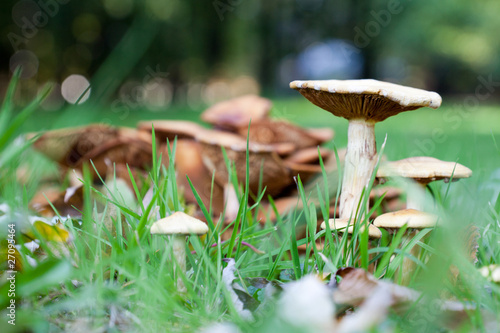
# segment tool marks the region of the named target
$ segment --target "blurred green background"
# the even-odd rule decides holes
[[[13,69],[20,64],[25,68],[17,101],[21,104],[31,99],[43,83],[52,82],[56,85],[51,97],[43,104],[46,115],[76,101],[90,82],[92,86],[89,94],[82,98],[88,106],[103,105],[121,118],[142,111],[163,112],[173,105],[183,109],[199,111],[215,102],[246,93],[259,93],[273,98],[298,95],[287,87],[293,79],[324,79],[375,78],[436,91],[445,96],[481,96],[480,103],[494,104],[500,85],[499,37],[500,25],[500,1],[483,0],[480,4],[464,0],[422,1],[400,0],[353,1],[343,0],[300,0],[278,1],[246,0],[97,0],[86,1],[64,0],[7,0],[0,3],[2,41],[0,47],[1,70],[0,81],[2,95]]]

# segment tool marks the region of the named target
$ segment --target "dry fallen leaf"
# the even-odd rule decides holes
[[[361,269],[347,267],[337,271],[336,276],[341,277],[340,282],[334,284],[333,299],[338,306],[345,305],[353,307],[360,307],[353,314],[345,316],[341,321],[347,320],[345,324],[340,324],[346,332],[355,332],[361,330],[365,330],[381,322],[380,316],[384,316],[388,312],[389,308],[396,311],[405,309],[413,303],[418,302],[423,306],[428,303],[433,305],[433,312],[440,312],[446,320],[442,325],[454,325],[467,318],[467,312],[476,309],[475,305],[469,305],[456,301],[437,299],[430,300],[424,295],[418,291],[383,280],[378,280],[372,275]],[[378,313],[378,316],[373,316],[374,312]]]

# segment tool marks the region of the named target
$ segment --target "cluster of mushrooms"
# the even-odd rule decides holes
[[[370,210],[358,209],[363,202],[362,195],[368,186],[377,162],[377,154],[374,130],[375,123],[382,121],[401,112],[414,110],[423,107],[439,108],[442,98],[436,93],[375,80],[328,80],[326,81],[292,81],[290,87],[297,90],[311,102],[336,116],[346,118],[349,122],[347,152],[345,158],[339,217],[328,220],[328,225],[331,230],[352,233],[355,225],[365,220],[361,212]],[[382,234],[379,228],[383,228],[390,232],[394,232],[406,225],[410,233],[423,228],[434,228],[438,222],[438,216],[428,212],[421,197],[428,183],[439,180],[450,181],[470,177],[472,173],[470,169],[458,163],[442,161],[432,157],[418,156],[397,161],[381,163],[374,178],[380,183],[392,178],[406,178],[417,184],[423,191],[414,191],[411,187],[407,194],[406,209],[385,213],[375,218],[372,223],[362,225],[361,230],[368,226],[368,236],[373,239],[381,238]],[[407,283],[413,262],[406,258],[403,263],[403,281]],[[413,255],[418,255],[418,250],[416,246],[411,250]],[[326,230],[326,221],[320,226]]]
[[[166,166],[171,159],[168,155],[176,138],[175,165],[178,184],[187,203],[197,206],[196,196],[188,182],[188,178],[206,207],[216,216],[223,216],[226,223],[233,221],[238,213],[240,188],[235,188],[235,183],[244,184],[246,180],[247,150],[248,154],[249,189],[255,199],[262,190],[275,199],[279,214],[297,205],[296,176],[299,175],[303,183],[321,171],[319,160],[321,155],[327,172],[335,170],[338,163],[343,165],[343,178],[339,202],[330,204],[339,208],[331,213],[332,219],[317,224],[341,232],[352,232],[355,225],[367,220],[362,212],[369,212],[370,200],[363,200],[378,160],[374,124],[400,113],[424,107],[439,108],[442,99],[437,93],[374,80],[328,80],[324,81],[292,81],[290,86],[316,105],[338,117],[349,120],[347,150],[339,150],[339,162],[331,150],[320,146],[334,137],[334,131],[328,128],[305,129],[284,120],[273,119],[269,115],[272,105],[269,100],[258,96],[249,95],[218,103],[202,113],[201,118],[205,125],[190,121],[168,120],[142,121],[135,129],[96,125],[47,132],[38,138],[33,146],[57,162],[67,170],[81,171],[83,165],[91,160],[94,165],[91,169],[94,180],[111,177],[123,178],[126,183],[130,181],[129,168],[137,180],[147,181],[147,172],[153,157],[152,144],[155,139]],[[400,178],[410,179],[424,189],[430,182],[438,180],[453,181],[471,176],[471,170],[460,164],[423,156],[391,162],[382,161],[375,176],[376,183],[384,183],[387,179]],[[410,230],[435,227],[439,219],[422,205],[421,196],[423,192],[407,191],[406,209],[388,212],[361,226],[368,227],[370,237],[377,240],[382,234],[379,227],[392,232],[406,224]],[[74,188],[71,193],[54,191],[51,196],[44,192],[43,198],[48,197],[56,208],[71,206],[78,209],[78,200],[72,200],[77,192]],[[188,233],[200,233],[202,228],[188,226],[192,221],[183,215],[184,227],[154,224],[152,233],[171,233],[171,229]],[[388,190],[386,200],[399,197],[400,191]],[[194,209],[193,218],[203,219],[200,209]],[[272,219],[269,212],[259,215],[261,220]],[[179,266],[184,267],[181,253],[177,259]],[[40,209],[41,203],[35,200],[33,207]],[[226,157],[231,163],[228,168]]]

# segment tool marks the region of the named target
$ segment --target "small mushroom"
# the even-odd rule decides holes
[[[328,111],[336,116],[346,118],[349,122],[347,151],[340,203],[340,217],[345,219],[356,214],[356,208],[360,200],[363,190],[368,184],[376,162],[376,148],[374,128],[375,123],[382,121],[401,112],[413,110],[426,106],[433,108],[439,107],[441,103],[441,97],[436,93],[375,80],[328,80],[324,81],[294,81],[290,83],[290,88],[298,90],[301,94],[314,104]]]
[[[406,209],[398,211],[382,214],[375,219],[373,223],[376,227],[385,229],[392,233],[394,233],[405,225],[407,225],[407,229],[404,237],[409,240],[416,235],[419,230],[427,228],[432,228],[436,227],[438,219],[436,215],[412,209]],[[407,285],[410,280],[415,264],[411,259],[404,257],[402,268],[403,273],[402,278],[402,283]],[[420,249],[415,245],[410,251],[411,256],[418,257]]]
[[[154,223],[151,228],[151,234],[170,235],[172,243],[174,257],[179,267],[184,275],[186,272],[186,254],[185,250],[186,244],[186,235],[203,235],[207,233],[208,229],[207,225],[203,222],[182,212],[175,212],[175,213],[165,218],[159,220]],[[181,278],[178,276],[177,283],[177,289],[181,292],[185,292],[186,290],[185,286]]]
[[[353,222],[347,219],[330,219],[329,222],[330,230],[334,231],[335,230],[341,233],[345,233],[352,234],[354,231],[354,227]],[[375,226],[371,224],[368,224],[368,234],[369,238],[373,240],[376,239],[380,239],[382,235],[381,231]],[[321,229],[326,230],[326,224],[324,221],[321,225]],[[364,232],[365,228],[365,225],[362,225],[359,230],[360,232]]]
[[[377,172],[377,178],[382,179],[393,177],[401,177],[413,179],[425,190],[426,186],[431,182],[438,180],[448,181],[452,179],[456,181],[462,178],[467,178],[472,175],[472,171],[468,168],[458,163],[442,161],[432,157],[421,156],[408,158],[392,162],[388,162],[380,166]],[[425,210],[415,193],[409,192],[407,196],[407,209]]]
[[[203,112],[201,116],[202,120],[213,125],[215,128],[233,131],[243,127],[248,127],[250,120],[253,123],[265,118],[266,118],[272,106],[271,100],[254,95],[246,95],[236,98],[218,103]]]
[[[487,266],[480,267],[479,271],[482,276],[486,278],[490,281],[496,283],[500,283],[500,265],[494,264]]]
[[[337,233],[347,234],[348,240],[352,236],[355,227],[352,220],[350,221],[346,219],[330,219],[329,222],[330,230],[339,232]],[[378,241],[382,235],[381,231],[377,227],[370,223],[368,223],[368,239],[374,242]],[[359,227],[359,233],[364,233],[366,226],[366,224],[364,224]],[[320,227],[324,230],[326,229],[326,224],[327,223],[323,222]],[[375,264],[371,264],[369,268],[368,266],[369,271],[373,271],[374,265]],[[369,249],[374,244],[369,244]]]

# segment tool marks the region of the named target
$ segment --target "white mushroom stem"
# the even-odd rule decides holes
[[[226,207],[225,208],[225,219],[228,220],[235,220],[237,217],[239,209],[239,202],[236,191],[232,183],[229,183],[224,186],[224,199]]]
[[[401,266],[402,272],[402,276],[401,285],[409,285],[414,274],[415,274],[415,270],[417,265],[413,260],[405,256],[403,259],[402,268]],[[412,239],[418,234],[419,230],[407,230],[405,237],[405,243],[408,243]],[[414,245],[409,252],[409,254],[418,259],[420,254],[421,248],[418,244]],[[424,237],[421,241],[423,242],[428,237]]]
[[[417,191],[410,191],[407,193],[406,208],[409,209],[413,209],[421,211],[425,211],[424,205],[423,202],[424,202],[423,197],[420,196],[420,193],[414,193]],[[425,183],[417,182],[419,188],[424,192],[421,193],[426,193],[426,189],[427,183]]]
[[[184,235],[172,235],[172,241],[173,255],[182,274],[186,274],[186,257],[185,248],[186,244],[185,240],[186,236]],[[177,278],[177,288],[179,292],[185,292],[186,288],[182,280],[178,275],[176,271],[176,267],[174,265],[174,274]]]
[[[343,181],[339,207],[341,219],[348,219],[355,216],[357,207],[360,200],[363,190],[368,184],[376,162],[376,146],[374,128],[375,123],[367,121],[364,119],[352,119],[349,121],[348,134],[348,143],[345,161]],[[361,217],[362,216],[358,216],[358,221]]]

